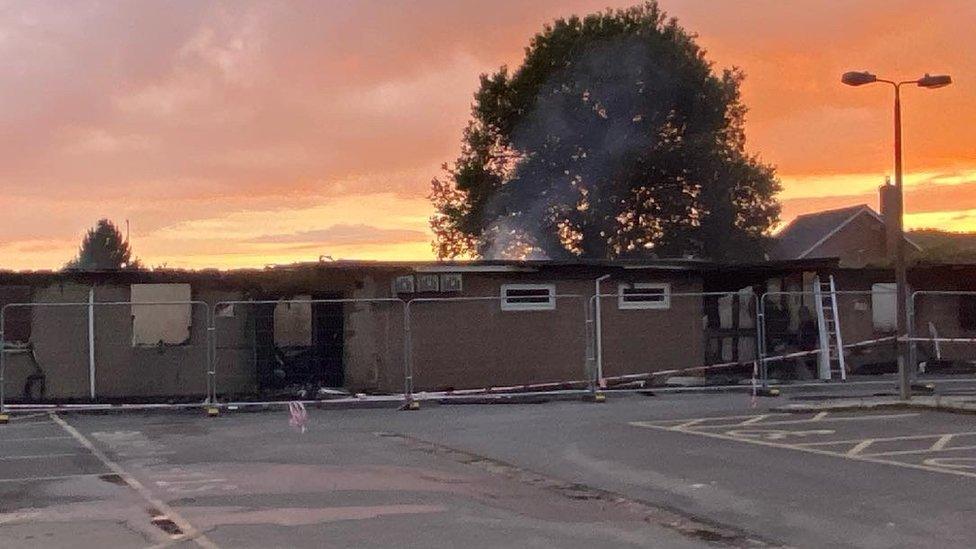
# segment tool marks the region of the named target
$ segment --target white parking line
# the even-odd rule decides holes
[[[854,416],[830,417],[826,417],[819,419],[810,419],[779,421],[757,422],[747,423],[750,425],[755,425],[760,427],[786,425],[798,425],[812,423],[823,423],[843,421],[861,421],[880,420],[897,419],[909,417],[915,417],[922,414],[916,412],[914,413],[884,414],[876,415]],[[730,424],[717,424],[713,425],[705,424],[701,424],[695,425],[696,429],[687,429],[692,430],[715,428],[723,428],[734,427],[740,425],[745,425],[745,423]]]
[[[976,435],[976,431],[969,432],[928,434],[922,435],[913,435],[890,437],[881,438],[876,436],[874,440],[878,442],[898,441],[907,440],[921,440],[931,438],[938,438],[948,435],[954,437],[969,436]],[[846,439],[848,440],[827,441],[803,443],[798,443],[795,445],[804,446],[836,445],[839,444],[855,444],[860,442],[865,439]]]
[[[728,420],[747,420],[756,416],[754,414],[747,415],[722,416],[685,419],[657,420],[645,423],[651,423],[659,425],[675,425],[689,423],[697,423],[709,421]],[[796,414],[790,413],[768,413],[770,414],[763,414],[769,417],[777,416],[779,417],[788,416],[796,417]],[[730,426],[734,424],[724,424]]]
[[[10,439],[4,438],[0,438],[0,443],[5,442],[25,442],[30,441],[53,440],[57,440],[70,439],[73,437],[67,436],[48,436],[46,437],[39,437],[17,438]]]
[[[961,446],[942,448],[934,450],[930,448],[926,449],[912,450],[907,450],[884,452],[865,454],[867,456],[877,457],[878,456],[894,456],[903,455],[922,454],[938,452],[945,452],[967,450],[972,450],[976,449],[976,445],[969,445],[965,446]]]
[[[205,549],[217,549],[218,546],[193,526],[173,508],[153,495],[140,481],[128,473],[120,466],[111,460],[90,441],[76,429],[67,423],[56,414],[52,412],[50,417],[105,465],[109,469],[116,474],[151,505],[161,513],[165,515],[180,528],[183,534],[182,539],[192,541]]]
[[[872,444],[882,441],[935,438],[937,444],[946,434],[818,442],[791,444],[780,442],[781,437],[763,436],[737,436],[727,433],[706,431],[703,424],[694,429],[679,429],[680,424],[673,426],[661,425],[655,422],[637,422],[628,423],[634,426],[730,441],[803,452],[855,461],[888,465],[917,470],[961,476],[976,479],[976,458],[959,457],[950,465],[941,458],[932,458],[920,463],[903,462],[884,458],[891,453],[869,454],[858,453]],[[824,418],[812,420],[760,423],[752,424],[757,426],[811,423],[815,422],[855,420],[858,416],[847,416],[838,418]],[[855,447],[846,452],[838,452],[819,448],[815,446],[833,445],[852,442]],[[889,415],[860,416],[867,419],[887,419],[919,415],[921,414],[893,414]],[[940,451],[945,452],[963,447],[943,447]],[[737,424],[717,425],[717,427],[733,427]],[[951,433],[952,437],[973,433]],[[780,433],[780,430],[773,430],[769,433]],[[962,465],[961,460],[971,460]],[[931,451],[931,447],[924,452]]]
[[[750,419],[748,419],[735,425],[740,426],[750,425],[761,421],[765,419],[770,416],[767,414],[761,414],[763,415],[758,415]]]
[[[86,453],[71,452],[73,453],[62,453],[42,454],[36,455],[14,456],[4,456],[0,457],[0,461],[32,459],[39,459],[60,457],[89,455]]]
[[[931,451],[937,451],[941,450],[946,447],[949,441],[955,436],[951,434],[947,434],[940,437],[930,448]]]
[[[42,426],[56,427],[56,424],[49,421],[23,421],[15,422],[13,417],[10,424],[0,427],[0,432],[16,429],[32,428]]]
[[[65,480],[79,478],[99,477],[107,473],[102,473],[75,474],[67,475],[44,476],[26,477],[4,478],[0,478],[0,483],[7,483],[30,482],[42,481]]]
[[[848,456],[854,456],[860,454],[861,452],[872,444],[876,442],[876,439],[865,439],[860,442],[847,451],[846,454]]]
[[[924,463],[940,467],[944,467],[954,469],[976,469],[976,458],[972,457],[939,457],[927,459]]]

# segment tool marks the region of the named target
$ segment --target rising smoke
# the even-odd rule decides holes
[[[554,71],[537,89],[529,111],[511,131],[507,141],[519,158],[505,183],[488,201],[482,253],[485,258],[500,259],[516,256],[555,259],[579,253],[565,243],[580,239],[587,227],[617,223],[616,218],[633,198],[631,188],[635,173],[646,167],[634,165],[670,138],[667,130],[681,93],[666,59],[656,58],[648,41],[661,38],[652,32],[652,38],[637,36],[616,37],[589,43],[584,51],[568,59],[564,68]],[[512,79],[529,78],[536,67],[525,66]],[[613,235],[603,234],[598,237],[610,241]]]

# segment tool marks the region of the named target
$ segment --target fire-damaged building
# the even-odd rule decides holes
[[[814,347],[816,304],[804,293],[817,280],[833,279],[841,290],[863,290],[862,294],[843,294],[838,319],[846,344],[893,336],[894,303],[886,285],[893,280],[889,269],[845,268],[835,260],[821,258],[729,265],[692,260],[628,262],[585,261],[377,262],[327,261],[254,270],[0,273],[0,304],[4,304],[4,386],[9,400],[56,401],[191,399],[208,394],[208,368],[213,370],[217,394],[226,399],[299,394],[311,396],[325,387],[357,393],[399,393],[410,372],[415,392],[583,382],[600,373],[605,380],[658,372],[674,373],[707,365],[731,364],[708,375],[739,374],[750,371],[757,355],[760,294],[771,293],[764,299],[766,356]],[[976,335],[976,308],[966,296],[935,296],[917,303],[918,327],[944,335]],[[909,274],[913,289],[968,290],[976,266],[917,265]],[[873,347],[852,349],[848,368],[883,369],[891,358]],[[782,377],[817,375],[815,363],[783,360],[773,370]],[[966,353],[922,346],[920,360],[963,358]]]

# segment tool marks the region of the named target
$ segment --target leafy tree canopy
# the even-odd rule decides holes
[[[976,263],[976,233],[968,232],[954,232],[928,228],[909,231],[907,236],[922,248],[919,259],[935,262],[960,263]]]
[[[716,75],[692,36],[662,12],[654,1],[636,7],[558,20],[532,39],[521,67],[511,73],[505,66],[492,75],[482,75],[458,159],[432,182],[434,249],[439,257],[523,258],[528,257],[614,259],[618,258],[694,256],[728,260],[760,258],[769,232],[780,214],[775,194],[780,188],[773,168],[745,152],[744,117],[746,110],[739,96],[743,74],[735,68]]]
[[[88,230],[79,249],[78,256],[64,267],[68,270],[97,271],[110,270],[137,269],[141,268],[138,260],[132,258],[131,250],[128,242],[115,225],[109,219],[102,219],[97,222],[96,226]]]

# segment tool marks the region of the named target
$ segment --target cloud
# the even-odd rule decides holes
[[[422,231],[405,229],[386,229],[364,224],[338,224],[322,229],[295,232],[291,233],[262,235],[250,241],[265,244],[269,243],[278,244],[314,244],[337,245],[373,244],[416,241],[428,241],[428,235]]]
[[[322,0],[217,0],[210,2],[9,2],[0,7],[0,218],[0,268],[58,267],[74,253],[79,237],[100,216],[131,220],[138,254],[148,262],[184,266],[252,265],[297,259],[253,238],[324,231],[322,218],[332,226],[376,225],[384,231],[403,230],[404,241],[354,245],[341,252],[350,256],[431,258],[429,244],[418,240],[431,209],[425,197],[439,165],[456,157],[480,73],[519,64],[530,37],[554,18],[635,4],[637,0],[497,0],[488,11],[481,0],[420,0],[413,2]],[[668,0],[662,6],[698,35],[718,68],[736,65],[746,70],[749,148],[777,165],[787,184],[788,212],[806,207],[791,200],[826,195],[870,195],[890,165],[890,89],[846,89],[836,81],[843,69],[870,68],[903,76],[941,70],[959,76],[959,84],[940,90],[905,90],[906,165],[910,170],[943,171],[958,163],[960,184],[975,169],[976,125],[961,122],[976,117],[976,97],[961,75],[976,73],[976,57],[959,45],[969,42],[976,4],[967,0],[830,2],[757,0],[748,4]],[[852,186],[853,179],[811,182],[820,175],[877,173]],[[380,192],[387,197],[381,218],[369,201]],[[212,227],[203,243],[194,227]]]

